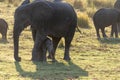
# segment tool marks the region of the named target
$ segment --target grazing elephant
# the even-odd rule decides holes
[[[8,26],[7,22],[3,19],[0,18],[0,32],[2,35],[2,39],[6,41],[7,41],[7,34]]]
[[[55,3],[46,1],[39,1],[41,2],[36,2],[29,4],[27,4],[23,6],[18,7],[15,11],[14,20],[15,20],[14,23],[13,37],[14,41],[14,57],[16,61],[20,61],[21,59],[18,54],[19,44],[19,38],[20,34],[24,29],[25,28],[29,25],[31,25],[32,30],[35,42],[34,45],[32,53],[32,60],[35,61],[36,61],[36,57],[38,53],[39,55],[39,48],[42,44],[46,37],[46,36],[50,36],[52,38],[53,44],[53,50],[54,50],[52,55],[55,61],[55,52],[58,44],[61,38],[64,37],[65,39],[65,47],[64,60],[70,60],[69,51],[70,45],[73,38],[75,31],[76,26],[77,28],[77,17],[75,12],[72,6],[66,3],[59,2]]]
[[[46,55],[48,49],[48,52],[52,59],[53,49],[53,45],[52,41],[48,38],[46,38],[43,42],[40,47],[40,54],[38,54],[38,58],[36,59],[40,59],[37,61],[46,61]],[[51,60],[54,61],[54,59]]]
[[[111,25],[115,25],[116,23],[120,22],[120,12],[119,11],[115,9],[106,8],[102,8],[100,9],[94,14],[93,19],[93,20],[95,27],[98,39],[99,37],[100,39],[99,29],[101,29],[103,37],[107,37],[107,35],[105,33],[105,27],[107,27]],[[111,36],[113,36],[113,31],[115,31],[115,37],[118,37],[117,26],[112,26]]]

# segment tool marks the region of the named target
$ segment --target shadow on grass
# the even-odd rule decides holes
[[[83,76],[88,76],[88,72],[82,69],[78,66],[76,65],[72,62],[67,62],[67,64],[57,62],[53,63],[42,63],[38,62],[34,63],[36,66],[36,70],[35,72],[31,72],[30,70],[30,72],[23,69],[22,68],[19,62],[15,62],[16,69],[22,77],[34,79],[32,80],[36,79],[45,80],[57,80],[72,79],[70,80],[75,79],[77,79],[83,77],[81,76],[85,77]]]
[[[102,38],[97,40],[101,43],[114,44],[119,44],[120,42],[120,38]]]

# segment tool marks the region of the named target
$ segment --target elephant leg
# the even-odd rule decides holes
[[[102,30],[101,31],[104,38],[108,37],[107,36],[105,33],[105,27],[100,29]]]
[[[118,31],[117,27],[118,29],[118,24],[116,23],[117,24],[113,24],[111,30],[111,36],[112,38],[114,33],[115,33],[115,37],[118,38]]]
[[[115,37],[118,38],[118,24],[116,22],[115,31]]]
[[[41,47],[40,45],[39,53],[39,57],[40,55],[39,60],[41,61],[45,61],[46,63],[46,55],[47,51],[46,47],[44,43],[42,43]]]
[[[51,55],[50,53],[48,57],[50,59],[56,60],[55,59],[55,55],[56,49],[61,38],[62,37],[52,37],[53,44],[53,48],[54,50],[52,54],[52,58]]]
[[[46,48],[42,47],[44,48],[42,52],[42,61],[46,62],[47,61],[46,56],[47,51]]]
[[[2,39],[5,40],[6,40],[6,38],[5,34],[2,34]]]
[[[42,53],[42,49],[41,48],[39,49],[38,60],[40,61],[44,60],[42,58],[43,54]]]
[[[2,38],[3,40],[7,40],[7,31],[4,31],[0,34],[2,34]]]
[[[32,60],[35,61],[39,61],[38,54],[39,56],[39,50],[42,44],[46,37],[45,35],[41,35],[39,31],[38,32],[37,30],[36,35],[34,46],[32,52]]]
[[[120,23],[117,23],[117,29],[119,33],[120,31]]]
[[[97,38],[100,38],[99,29],[100,28],[96,28]]]
[[[67,37],[65,37],[65,51],[64,56],[64,60],[70,60],[69,51],[71,42],[73,38],[72,34],[71,36]]]
[[[113,34],[115,30],[114,31],[114,27],[117,26],[113,24],[111,27],[111,37],[113,37]]]
[[[36,34],[36,30],[32,29],[32,37],[34,42],[35,42]]]

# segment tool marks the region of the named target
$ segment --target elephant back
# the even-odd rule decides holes
[[[108,8],[102,8],[100,9],[94,14],[93,19],[95,26],[100,27],[105,27],[110,26],[110,25],[115,23],[118,22],[119,22],[119,13],[120,15],[119,11],[113,8],[114,9]]]

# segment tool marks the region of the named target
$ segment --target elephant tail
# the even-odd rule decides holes
[[[79,26],[76,27],[79,33],[81,34],[82,33],[80,29],[79,30]]]

